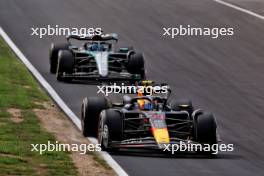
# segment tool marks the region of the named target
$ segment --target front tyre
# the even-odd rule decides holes
[[[100,115],[101,111],[110,107],[109,103],[106,98],[102,97],[90,97],[88,98],[84,98],[82,105],[81,122],[82,128],[82,132],[85,137],[89,136],[93,137],[97,137],[97,130],[99,118],[99,113]]]
[[[210,145],[208,146],[212,147],[212,145],[217,144],[217,139],[216,130],[217,126],[216,121],[213,115],[213,114],[206,112],[201,112],[194,117],[194,135],[195,141],[204,145]],[[207,151],[205,151],[199,152],[203,154],[208,154],[210,155],[214,152],[211,150]]]
[[[117,148],[111,148],[111,142],[114,141],[121,141],[122,139],[122,124],[123,124],[122,120],[122,116],[120,111],[113,109],[106,109],[100,114],[100,118],[98,128],[98,141],[101,146],[102,150],[110,151],[114,151],[119,149]]]
[[[55,74],[57,70],[58,60],[58,54],[60,50],[68,50],[69,48],[69,44],[67,43],[56,44],[52,43],[51,45],[49,57],[50,65],[50,73]]]
[[[59,62],[58,60],[57,76],[57,80],[60,81],[70,81],[70,78],[67,78],[63,76],[66,74],[71,74],[73,73],[74,65],[74,57],[72,53],[70,51],[66,50],[60,50],[58,56]]]
[[[146,78],[145,71],[145,65],[144,65],[145,63],[144,58],[142,53],[133,53],[135,54],[131,54],[128,60],[127,68],[128,72],[134,74],[138,74],[140,75],[142,80]]]

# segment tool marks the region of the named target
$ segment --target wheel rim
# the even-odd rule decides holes
[[[81,122],[82,131],[84,131],[84,122],[86,111],[87,99],[84,99],[83,102],[82,109]]]
[[[108,146],[109,133],[107,125],[105,125],[103,126],[102,137],[102,143],[106,149]]]
[[[102,135],[103,131],[103,121],[101,117],[99,122],[98,129],[98,140],[99,144],[102,144],[102,140],[103,134]]]

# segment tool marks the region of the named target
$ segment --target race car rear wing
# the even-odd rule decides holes
[[[67,41],[69,42],[70,39],[82,40],[91,41],[113,41],[117,42],[118,40],[118,35],[116,33],[112,33],[110,34],[94,35],[80,36],[82,35],[70,35],[66,37]]]

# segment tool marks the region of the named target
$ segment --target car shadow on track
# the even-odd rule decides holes
[[[219,153],[216,155],[204,155],[195,153],[187,152],[179,152],[172,154],[167,152],[152,150],[144,150],[141,149],[137,150],[120,150],[117,152],[109,152],[111,155],[116,156],[126,156],[145,157],[155,157],[162,158],[181,159],[204,159],[237,159],[241,158],[241,156],[231,153]]]
[[[122,85],[122,83],[126,84],[127,85],[131,85],[135,83],[135,81],[133,82],[126,81],[114,80],[113,81],[107,80],[83,80],[79,79],[81,80],[70,80],[70,81],[68,80],[63,82],[63,83],[68,84],[77,84],[92,85],[110,85],[114,83],[116,83],[118,85]]]

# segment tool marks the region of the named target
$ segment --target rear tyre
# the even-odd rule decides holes
[[[74,57],[72,53],[70,51],[66,50],[60,50],[58,56],[59,62],[58,60],[57,76],[57,80],[60,81],[69,81],[72,79],[68,78],[66,78],[62,75],[67,74],[71,74],[73,73],[74,65]]]
[[[67,43],[56,44],[52,43],[51,45],[49,57],[50,65],[50,73],[55,74],[57,70],[58,60],[58,54],[60,50],[68,50],[69,48],[69,44]]]
[[[112,109],[106,109],[100,114],[100,118],[98,128],[98,140],[101,145],[102,150],[111,151],[115,151],[119,149],[117,148],[111,148],[110,144],[111,144],[112,141],[121,141],[122,139],[122,124],[123,124],[122,120],[122,116],[120,112],[116,110]]]
[[[130,55],[130,56],[128,60],[127,68],[128,72],[132,73],[133,74],[140,74],[141,78],[141,79],[145,79],[146,78],[145,73],[144,59],[143,54],[139,53],[137,53]]]
[[[82,105],[81,122],[82,128],[82,132],[85,137],[89,136],[94,137],[98,136],[97,135],[98,124],[99,116],[102,110],[109,108],[110,105],[109,104],[106,98],[102,97],[90,97],[84,99]]]
[[[203,112],[202,112],[196,116],[194,120],[194,137],[196,142],[203,144],[210,145],[210,148],[213,144],[217,144],[217,139],[216,130],[217,126],[216,121],[213,115],[214,114]],[[207,154],[211,154],[214,152],[211,150],[207,151],[203,151],[197,153]]]

